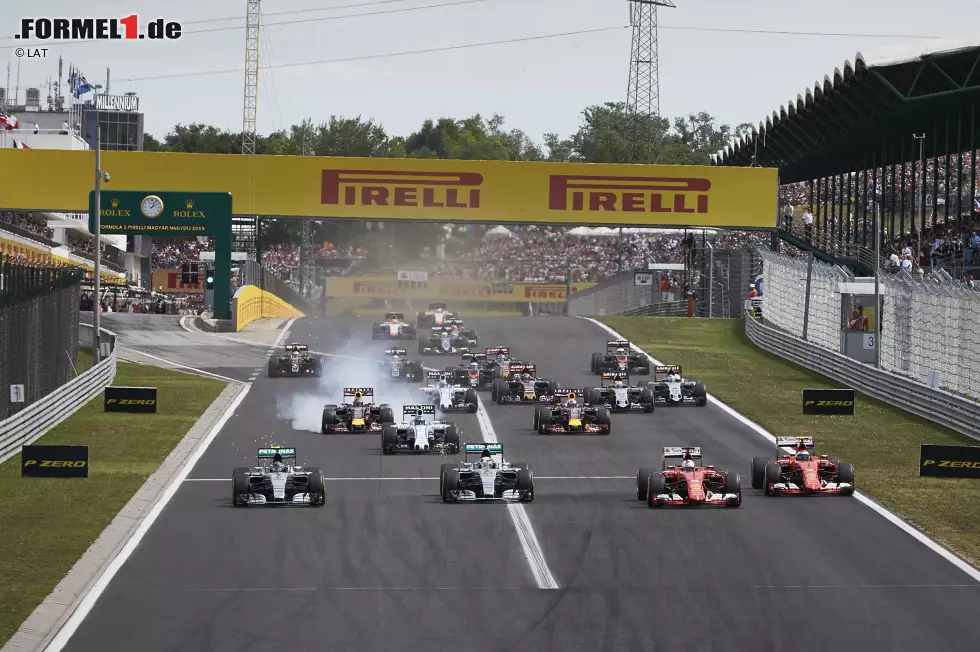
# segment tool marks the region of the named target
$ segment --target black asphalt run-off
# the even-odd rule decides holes
[[[264,374],[190,474],[190,478],[229,478],[228,482],[185,482],[69,642],[67,650],[213,651],[302,650],[389,650],[401,652],[445,650],[840,650],[971,650],[980,642],[980,584],[853,497],[768,498],[750,488],[750,457],[775,452],[768,442],[714,405],[614,416],[611,436],[540,436],[531,431],[531,407],[485,405],[508,459],[529,462],[536,476],[630,476],[623,480],[537,479],[535,501],[525,507],[559,590],[538,589],[506,506],[494,504],[443,504],[437,495],[438,480],[329,480],[325,508],[232,508],[230,500],[232,467],[253,463],[256,447],[272,442],[297,447],[301,462],[321,465],[327,477],[406,478],[438,476],[440,456],[381,456],[379,435],[323,435],[295,429],[279,415],[283,405],[304,393],[315,394],[316,380],[266,378]],[[602,349],[608,333],[583,319],[538,317],[471,319],[483,346],[504,345],[568,388],[595,385],[597,378],[588,373],[590,353]],[[636,500],[634,477],[639,466],[658,467],[663,445],[700,445],[707,461],[742,474],[742,508],[651,510]],[[288,339],[342,355],[376,357],[388,343],[371,341],[369,319],[297,320]],[[323,382],[342,387],[353,363],[330,360]],[[475,415],[459,415],[466,440],[482,438]],[[314,423],[325,396],[308,398]],[[438,358],[426,357],[427,366],[444,366]],[[377,386],[377,401],[385,401],[385,388]]]

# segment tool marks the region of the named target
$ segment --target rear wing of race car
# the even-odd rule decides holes
[[[675,460],[679,462],[688,456],[694,459],[696,465],[700,466],[703,459],[702,452],[700,447],[684,447],[674,446],[672,447],[664,447],[662,457],[662,466],[664,470],[669,466],[677,466],[678,464],[671,462]]]
[[[402,411],[404,417],[420,415],[435,415],[435,406],[430,404],[419,404],[415,405],[404,405]]]
[[[291,459],[295,462],[297,455],[295,448],[285,448],[277,446],[266,448],[258,448],[257,458],[261,464],[262,460],[274,458],[277,453],[284,459]]]
[[[815,441],[813,437],[781,436],[776,437],[777,456],[787,454],[785,449],[790,449],[795,453],[801,444],[805,446],[810,452],[815,452]]]
[[[511,373],[528,373],[533,376],[536,372],[536,364],[516,363],[512,363],[508,366]]]
[[[585,388],[561,388],[556,390],[554,397],[556,404],[560,404],[571,398],[580,399],[584,399],[585,393]]]
[[[486,450],[492,455],[503,455],[503,443],[466,443],[464,447],[464,456],[475,455],[481,455],[484,450]]]
[[[349,387],[343,389],[343,394],[344,398],[352,397],[355,398],[362,398],[366,397],[373,398],[374,394],[373,388],[367,387],[363,388],[357,387]]]
[[[393,319],[405,320],[405,315],[402,313],[398,313],[390,312],[386,313],[384,318],[386,322],[387,321]]]
[[[427,309],[431,311],[438,310],[447,310],[447,304],[443,303],[430,303]]]
[[[487,358],[491,357],[495,357],[501,355],[509,356],[510,352],[509,347],[492,347],[485,349],[485,355]]]
[[[463,326],[463,320],[459,318],[450,318],[444,320],[444,325],[449,326]]]
[[[293,343],[285,346],[285,351],[294,351],[305,352],[309,350],[308,345],[302,344]]]
[[[681,365],[658,365],[654,367],[654,378],[655,382],[663,382],[669,374],[673,373],[675,375],[682,376],[682,369]]]
[[[426,376],[429,381],[439,381],[442,377],[452,375],[452,372],[448,371],[432,370],[428,370]]]
[[[389,348],[384,350],[384,356],[390,357],[396,355],[407,355],[407,350],[403,348]]]
[[[630,342],[626,340],[619,340],[615,341],[607,341],[606,346],[606,352],[609,353],[615,352],[614,351],[619,348],[623,348],[629,351],[630,347]]]
[[[462,364],[467,365],[474,361],[482,366],[486,361],[487,357],[487,353],[469,353],[461,355],[461,360]]]
[[[624,381],[628,386],[629,382],[629,376],[627,373],[611,372],[603,372],[600,383],[602,387],[608,386],[618,380]]]

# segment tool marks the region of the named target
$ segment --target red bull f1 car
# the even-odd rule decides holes
[[[647,413],[654,413],[655,406],[653,390],[647,386],[630,386],[628,374],[615,372],[602,373],[601,388],[587,388],[585,396],[587,404],[594,406],[602,406],[613,412],[641,411]]]
[[[384,321],[373,325],[372,338],[376,340],[383,339],[417,340],[417,331],[414,325],[405,321],[404,313],[390,312],[385,315]]]
[[[707,403],[707,396],[706,387],[703,382],[683,378],[681,365],[661,365],[654,368],[654,381],[649,384],[654,394],[655,403],[669,406],[692,405],[703,408]]]
[[[648,507],[659,508],[670,506],[712,506],[739,507],[741,503],[741,491],[740,476],[717,470],[713,465],[703,465],[701,449],[697,447],[664,447],[661,472],[648,468],[640,468],[637,474],[637,499],[647,501]]]
[[[390,405],[386,404],[377,405],[372,401],[374,393],[373,388],[361,388],[353,387],[344,389],[344,403],[337,405],[330,404],[323,406],[321,432],[325,434],[332,433],[355,433],[380,432],[386,424],[395,423],[394,414]]]
[[[855,487],[853,466],[849,463],[841,462],[838,458],[815,454],[815,440],[811,437],[777,437],[777,455],[775,460],[768,457],[753,457],[751,469],[752,485],[754,489],[762,489],[766,495],[773,496],[792,494],[819,495],[824,494],[852,495]]]
[[[533,428],[540,434],[555,434],[578,433],[607,435],[611,433],[611,420],[609,411],[604,407],[584,405],[581,401],[584,389],[562,389],[553,405],[538,405],[534,407]]]
[[[325,505],[325,483],[320,467],[302,467],[297,464],[296,449],[273,446],[258,449],[256,466],[252,468],[244,467],[235,468],[232,475],[233,493],[232,499],[234,507],[245,507],[255,505],[298,505],[321,506]]]
[[[269,378],[295,376],[303,377],[321,377],[323,370],[323,360],[318,356],[310,353],[307,345],[293,343],[285,346],[284,353],[280,355],[273,355],[268,362],[268,374]]]
[[[624,340],[618,341],[607,341],[605,353],[592,353],[591,370],[593,374],[601,374],[607,372],[616,372],[634,375],[649,375],[650,367],[646,357],[631,349],[630,341]]]

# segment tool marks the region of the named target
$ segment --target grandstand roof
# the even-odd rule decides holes
[[[980,98],[980,33],[963,38],[934,40],[886,48],[868,58],[857,52],[853,65],[849,60],[784,106],[765,118],[752,133],[734,142],[713,157],[714,165],[739,166],[757,165],[780,168],[781,183],[797,182],[869,167],[874,152],[877,165],[901,162],[900,147],[890,147],[883,160],[883,144],[904,138],[911,144],[913,133],[927,132],[927,150],[932,151],[929,140],[946,117],[964,109],[963,120],[964,142],[970,142],[971,108]],[[950,148],[955,152],[957,123],[954,116],[949,137]],[[938,154],[945,154],[945,134],[939,148]]]

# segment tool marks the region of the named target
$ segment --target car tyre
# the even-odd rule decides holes
[[[442,477],[441,484],[441,493],[443,502],[447,503],[452,502],[456,502],[459,500],[451,493],[459,490],[460,480],[459,475],[459,471],[454,468],[446,470]]]
[[[770,458],[763,456],[757,456],[752,459],[750,476],[751,478],[751,485],[754,490],[763,489],[765,485],[765,477],[766,467],[770,462]]]
[[[519,494],[519,501],[523,503],[533,502],[534,498],[534,488],[533,475],[529,468],[524,467],[518,469],[516,488]]]
[[[642,468],[638,470],[636,479],[637,485],[637,500],[642,501],[646,499],[649,485],[649,480],[655,471],[651,468]]]
[[[460,438],[457,426],[452,425],[447,427],[444,439],[445,447],[450,454],[458,454],[460,450]]]
[[[736,508],[740,506],[741,502],[741,484],[739,475],[730,473],[725,475],[725,481],[723,490],[725,494],[736,494],[738,498],[729,500],[726,504],[727,507]]]
[[[651,413],[655,411],[654,396],[652,390],[648,388],[646,388],[640,391],[640,402],[643,406],[643,411],[646,413]]]
[[[842,462],[837,464],[838,470],[838,482],[844,482],[849,483],[852,485],[850,489],[841,492],[841,495],[849,496],[853,494],[854,488],[854,474],[853,465],[850,463]]]
[[[329,405],[324,407],[322,414],[321,429],[322,434],[329,434],[329,426],[337,425],[338,421],[335,405]]]
[[[611,418],[609,410],[603,407],[597,409],[596,418],[596,423],[607,426],[608,427],[599,433],[605,435],[611,434]]]
[[[278,374],[278,363],[276,357],[271,357],[268,363],[268,378],[275,378]]]
[[[603,354],[599,353],[593,353],[591,357],[591,374],[597,374],[601,373],[601,366],[604,359]]]
[[[382,424],[393,424],[395,420],[393,409],[389,406],[385,405],[380,407],[380,420]]]
[[[392,424],[384,426],[381,436],[382,442],[382,454],[389,455],[396,453],[397,443],[397,426]]]
[[[311,467],[307,469],[310,473],[308,480],[307,492],[312,506],[320,507],[324,505],[326,500],[324,479],[322,471],[319,467]]]
[[[660,508],[664,507],[664,501],[656,496],[666,493],[666,478],[660,473],[654,472],[649,478],[647,492],[647,506],[650,508]]]
[[[552,423],[552,414],[550,410],[546,411],[542,411],[538,417],[538,433],[542,435],[549,434],[548,428]]]
[[[695,400],[695,405],[698,407],[704,407],[707,403],[707,397],[706,386],[701,382],[697,382],[693,390],[692,395]]]
[[[776,493],[770,490],[770,485],[774,483],[778,483],[782,481],[782,467],[779,463],[771,462],[766,465],[764,473],[764,484],[763,488],[766,495],[777,495]]]
[[[249,494],[249,479],[248,474],[250,470],[248,467],[236,467],[233,472],[233,505],[237,507],[249,506],[248,498]]]

